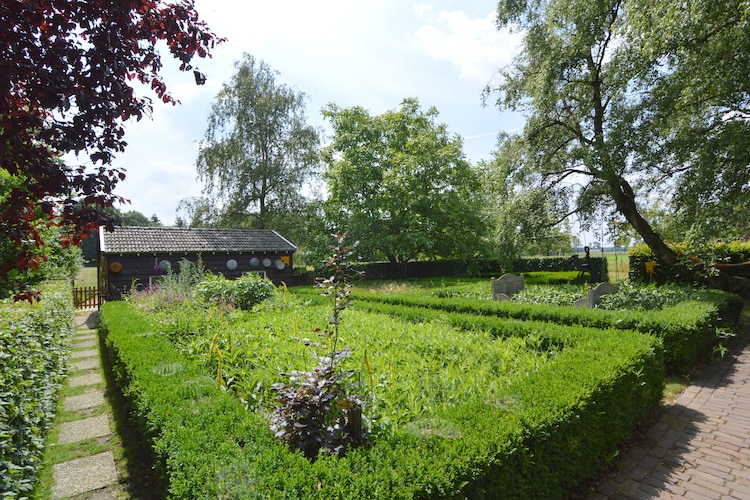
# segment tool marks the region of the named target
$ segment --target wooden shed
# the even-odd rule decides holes
[[[205,269],[230,279],[236,278],[248,273],[259,273],[279,285],[283,281],[289,283],[293,278],[293,254],[298,248],[274,230],[225,229],[147,227],[121,226],[110,232],[99,230],[99,287],[104,293],[105,298],[114,299],[129,291],[133,284],[144,286],[152,285],[169,272],[178,274],[185,262],[196,263],[200,261]]]

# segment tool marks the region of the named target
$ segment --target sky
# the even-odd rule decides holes
[[[171,92],[182,104],[177,106],[163,104],[147,90],[140,93],[154,99],[152,118],[126,124],[127,150],[115,159],[114,166],[126,169],[127,180],[118,185],[117,192],[132,203],[119,208],[124,211],[135,210],[149,217],[155,214],[164,225],[174,225],[180,200],[201,195],[202,185],[197,178],[195,162],[214,97],[235,72],[235,65],[246,51],[278,72],[276,81],[306,94],[308,123],[323,129],[324,137],[331,132],[320,111],[331,102],[342,108],[361,106],[374,115],[399,108],[402,99],[417,97],[424,111],[433,106],[439,111],[438,122],[446,124],[449,132],[463,137],[465,154],[472,163],[491,157],[499,131],[516,132],[524,126],[520,114],[502,113],[490,104],[483,106],[481,92],[500,69],[509,64],[519,48],[520,37],[496,30],[493,1],[324,0],[317,2],[298,0],[196,0],[196,10],[216,34],[229,40],[214,49],[212,59],[197,59],[194,64],[209,78],[204,86],[196,86],[191,73],[181,73],[166,54],[164,77]]]

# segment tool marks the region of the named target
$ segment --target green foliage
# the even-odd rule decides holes
[[[587,289],[586,285],[577,285],[539,286],[529,285],[511,297],[511,301],[527,304],[547,304],[563,306],[570,306],[578,299],[586,297]]]
[[[350,304],[351,286],[348,281],[353,272],[349,260],[359,241],[350,247],[345,245],[346,234],[334,234],[337,242],[332,248],[334,254],[325,262],[329,277],[317,279],[317,287],[322,288],[325,296],[330,298],[332,310],[325,329],[320,333],[326,343],[315,347],[325,351],[323,355],[315,353],[319,365],[311,371],[294,371],[290,373],[288,382],[276,383],[272,387],[277,393],[276,400],[279,404],[274,409],[270,428],[293,449],[301,450],[307,458],[314,459],[321,453],[343,456],[349,448],[364,446],[367,442],[367,430],[363,427],[362,412],[363,399],[355,392],[356,386],[346,381],[354,372],[340,370],[339,363],[350,355],[350,350],[338,350],[338,345],[340,334],[341,314]]]
[[[539,272],[550,272],[571,271],[576,269],[572,262],[570,256],[566,257],[528,257],[516,259],[513,262],[512,272],[516,273]],[[607,259],[603,257],[590,256],[591,268],[591,272],[590,281],[594,283],[608,281]],[[582,263],[585,257],[579,257]],[[588,272],[585,279],[589,279]]]
[[[103,330],[116,375],[133,405],[133,415],[157,453],[157,471],[162,474],[170,498],[214,498],[222,495],[234,498],[460,498],[541,498],[562,497],[582,481],[591,478],[661,396],[660,341],[650,336],[628,332],[503,321],[507,341],[478,330],[456,330],[439,321],[407,323],[378,314],[347,310],[347,324],[354,342],[372,346],[365,352],[353,344],[355,356],[341,360],[345,364],[369,362],[376,397],[398,423],[368,447],[350,450],[343,458],[321,455],[313,464],[274,438],[263,410],[247,409],[227,391],[220,390],[205,370],[177,351],[158,331],[158,325],[124,303],[106,303],[102,308]],[[224,335],[249,362],[247,373],[287,363],[284,351],[300,345],[282,333],[292,318],[299,316],[301,330],[312,322],[304,309],[236,316]],[[300,367],[310,362],[308,357],[296,361]],[[398,410],[408,413],[405,419],[398,418]]]
[[[322,158],[326,165],[324,176],[330,194],[327,202],[328,220],[338,220],[366,250],[362,257],[373,261],[386,259],[401,264],[421,258],[469,258],[481,250],[485,225],[482,218],[478,175],[465,158],[461,137],[449,134],[446,125],[435,122],[439,112],[434,108],[422,112],[417,98],[402,100],[400,108],[374,117],[361,107],[342,109],[332,104],[323,111],[333,129],[332,143],[323,151]]]
[[[700,360],[709,355],[716,339],[715,332],[716,327],[734,327],[741,307],[739,299],[735,295],[713,290],[701,290],[699,300],[684,301],[661,310],[649,310],[645,311],[589,309],[542,304],[529,304],[513,301],[508,302],[480,301],[452,296],[448,298],[436,297],[431,292],[419,291],[385,293],[357,292],[354,297],[360,302],[378,302],[395,305],[429,308],[455,313],[482,315],[528,321],[542,321],[565,325],[579,325],[593,328],[610,329],[631,329],[660,337],[665,345],[665,366],[668,374],[685,374]],[[489,295],[489,283],[487,283],[487,294]]]
[[[484,176],[483,183],[486,215],[492,229],[491,237],[494,241],[490,255],[500,260],[502,268],[511,270],[513,261],[523,253],[534,255],[540,253],[545,255],[551,252],[558,254],[570,254],[572,247],[570,229],[568,223],[558,224],[562,218],[560,214],[566,210],[560,199],[548,191],[534,185],[533,179],[526,178],[522,172],[515,168],[509,155],[495,155],[491,161],[479,163]]]
[[[748,29],[747,0],[690,4],[677,0],[657,2],[609,0],[594,2],[586,0],[521,2],[516,0],[501,0],[498,4],[498,27],[524,33],[519,55],[486,90],[486,97],[495,96],[499,109],[525,112],[527,122],[521,134],[500,138],[496,161],[504,177],[522,179],[523,184],[553,196],[559,221],[574,212],[586,223],[598,218],[627,221],[664,263],[674,266],[681,263],[642,208],[650,198],[676,215],[670,225],[690,240],[701,241],[718,237],[746,237],[747,227],[750,144],[741,138],[750,134],[747,112],[750,99],[750,63],[746,33]],[[750,284],[718,273],[714,277],[702,274],[699,267],[681,266],[681,274],[721,289],[750,295]]]
[[[62,234],[60,228],[44,228],[40,226],[36,228],[41,240],[40,244],[33,249],[34,254],[39,260],[37,267],[31,266],[27,269],[22,269],[16,266],[4,273],[0,274],[0,299],[18,295],[34,288],[40,283],[46,280],[72,280],[80,267],[82,260],[80,248],[72,245],[63,247],[60,242]],[[18,254],[18,249],[10,245],[10,241],[0,237],[0,253],[9,256]]]
[[[43,300],[33,305],[12,304],[8,301],[0,302],[0,398],[0,495],[4,498],[28,498],[32,491],[44,449],[45,436],[55,416],[57,404],[57,393],[63,382],[66,372],[66,363],[70,352],[73,326],[72,298],[68,281],[42,283]]]
[[[653,283],[662,284],[670,282],[684,282],[684,278],[679,277],[671,268],[659,262],[653,251],[646,244],[638,244],[629,248],[628,253],[629,266],[628,271],[628,280],[637,283]],[[682,255],[685,262],[689,265],[695,263],[688,256],[715,264],[741,264],[750,261],[750,243],[746,242],[736,241],[732,242],[715,242],[695,248],[687,244],[672,245],[675,253]],[[722,269],[732,275],[750,278],[750,265],[740,265]],[[647,273],[646,262],[657,262],[652,275]]]
[[[228,83],[223,85],[212,106],[204,139],[201,143],[196,164],[199,179],[205,182],[204,199],[186,200],[183,206],[191,215],[191,226],[204,226],[269,228],[272,215],[290,213],[301,204],[303,187],[315,172],[318,162],[319,135],[317,130],[306,123],[305,106],[305,95],[291,87],[277,82],[277,74],[263,61],[258,62],[251,54],[244,54],[242,60],[235,64],[236,72]]]
[[[243,310],[250,310],[255,306],[274,295],[274,285],[269,279],[255,273],[250,273],[233,280],[229,280],[220,275],[209,274],[200,282],[195,285],[194,290],[197,296],[207,302],[214,302],[225,305],[230,305]]]
[[[675,285],[666,285],[658,287],[654,285],[645,286],[622,283],[617,291],[602,297],[598,307],[603,309],[616,310],[626,309],[633,310],[658,310],[674,306],[681,302],[691,300],[700,300],[702,293],[694,288]]]

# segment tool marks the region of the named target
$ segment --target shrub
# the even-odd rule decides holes
[[[610,310],[658,310],[676,305],[681,302],[689,300],[697,300],[701,299],[701,293],[693,287],[674,285],[666,285],[662,286],[631,284],[626,282],[620,284],[617,291],[603,296],[597,307]]]
[[[195,285],[195,292],[197,296],[208,302],[216,302],[221,304],[230,305],[242,310],[250,310],[256,305],[273,296],[274,288],[272,281],[255,273],[251,273],[230,281],[221,275],[207,275],[204,280]]]
[[[155,323],[122,303],[106,303],[101,309],[106,341],[125,394],[133,401],[134,419],[146,432],[158,458],[157,470],[163,474],[170,498],[547,498],[561,498],[582,481],[592,477],[660,398],[662,369],[660,343],[654,337],[631,332],[533,324],[542,345],[530,340],[530,349],[556,348],[546,357],[534,356],[522,372],[506,378],[499,363],[518,359],[501,355],[511,344],[520,347],[526,342],[520,332],[512,343],[463,332],[446,339],[433,333],[449,331],[438,323],[403,325],[382,315],[351,312],[347,323],[380,341],[377,358],[372,357],[375,387],[401,406],[416,398],[415,408],[421,408],[420,389],[429,385],[441,402],[428,412],[418,410],[403,424],[375,440],[370,447],[352,449],[342,458],[322,454],[312,463],[272,436],[264,411],[248,411],[229,392],[220,390],[206,370],[175,350],[162,335],[153,334]],[[420,351],[408,363],[400,354],[415,347],[409,335],[414,331],[422,332]],[[509,333],[515,328],[526,328],[522,322],[504,321]],[[443,363],[428,370],[421,362],[429,358]],[[451,381],[471,382],[471,389],[458,390]],[[479,356],[474,349],[479,340],[483,349]]]
[[[628,275],[628,280],[634,283],[650,283],[663,284],[669,282],[678,282],[685,281],[668,267],[659,263],[655,266],[653,274],[647,274],[645,263],[657,261],[656,256],[647,245],[642,243],[631,247],[628,251],[629,268]],[[691,254],[712,263],[738,264],[750,261],[750,242],[716,242],[699,249],[689,249],[687,245],[672,245],[673,250],[682,255]],[[750,278],[750,266],[738,266],[723,269],[724,271],[734,275]],[[686,262],[690,262],[686,256]]]
[[[8,301],[0,302],[0,400],[0,497],[5,498],[26,498],[31,493],[44,448],[44,438],[56,414],[57,394],[66,374],[66,363],[70,351],[73,328],[73,316],[72,297],[69,282],[48,282],[41,283],[42,300],[32,305],[24,304],[13,304]]]
[[[697,299],[680,302],[660,310],[646,310],[642,311],[589,309],[542,304],[529,304],[514,302],[479,301],[457,297],[441,298],[432,296],[429,291],[398,293],[372,293],[361,291],[354,293],[359,302],[372,301],[395,305],[430,308],[453,313],[494,316],[512,319],[542,321],[566,325],[578,325],[595,328],[631,329],[644,333],[654,334],[663,340],[665,348],[665,365],[668,374],[684,374],[690,371],[698,361],[710,355],[717,340],[716,331],[718,327],[735,327],[741,308],[741,302],[737,296],[716,290],[701,290]]]
[[[352,391],[356,385],[346,381],[354,372],[341,370],[338,364],[350,354],[350,350],[339,350],[341,314],[350,304],[351,287],[347,279],[354,273],[348,260],[358,244],[349,247],[344,245],[346,234],[336,234],[337,244],[332,247],[333,255],[325,262],[329,278],[317,278],[317,287],[322,288],[332,307],[327,326],[321,334],[326,344],[318,346],[328,353],[324,355],[315,354],[319,365],[311,371],[294,371],[289,374],[288,383],[278,383],[271,386],[278,394],[276,399],[279,404],[273,411],[271,426],[276,436],[284,440],[291,448],[301,450],[307,458],[315,459],[319,452],[343,456],[349,448],[363,446],[367,440],[367,433],[362,424],[362,398]]]

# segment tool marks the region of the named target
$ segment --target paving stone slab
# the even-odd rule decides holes
[[[68,383],[70,387],[77,387],[89,385],[95,385],[99,384],[103,382],[103,378],[101,374],[97,372],[87,374],[78,376],[73,376],[68,378]]]
[[[87,349],[89,350],[73,351],[71,354],[71,358],[76,359],[92,357],[95,357],[99,355],[99,351],[96,349]]]
[[[83,340],[77,339],[73,346],[73,349],[90,349],[96,347],[98,343],[97,341],[92,339],[90,340]]]
[[[96,369],[101,367],[99,358],[86,358],[71,364],[71,370],[76,371],[80,371],[91,370]]]
[[[76,328],[83,329],[95,329],[97,324],[98,318],[98,311],[92,311],[90,312],[84,312],[76,313],[75,318],[75,324]]]
[[[63,401],[63,406],[66,411],[76,411],[95,407],[104,404],[104,393],[101,391],[92,391],[81,395],[75,396],[68,396]]]
[[[100,489],[117,482],[117,473],[112,452],[108,451],[103,453],[53,465],[53,472],[54,484],[52,490],[51,498],[55,500],[65,498]]]
[[[87,439],[107,436],[112,433],[107,414],[98,416],[62,423],[58,440],[58,444],[68,444],[73,443]]]

